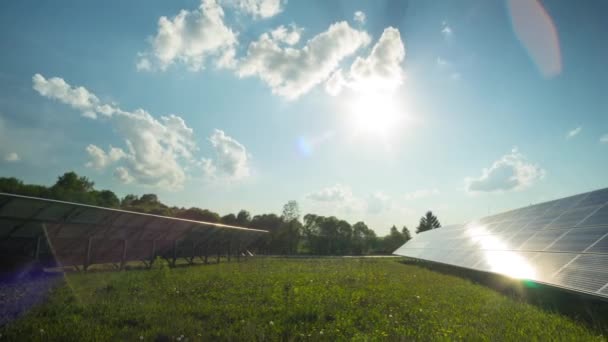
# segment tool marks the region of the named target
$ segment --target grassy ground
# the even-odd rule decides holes
[[[492,341],[605,340],[601,336],[568,319],[513,300],[465,280],[390,260],[376,259],[254,259],[246,262],[170,269],[162,266],[152,270],[75,274],[67,275],[65,285],[54,290],[47,303],[33,310],[23,318],[0,329],[0,340],[37,341],[138,340],[248,340],[290,340],[319,341],[354,340],[358,341],[441,340]]]

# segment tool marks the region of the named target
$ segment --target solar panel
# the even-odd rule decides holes
[[[403,256],[519,278],[564,288],[600,297],[608,298],[608,188],[606,188],[493,215],[475,220],[464,225],[454,225],[419,233],[393,253]]]
[[[156,256],[172,257],[174,263],[176,257],[183,257],[191,260],[196,256],[223,253],[244,254],[245,248],[267,231],[222,224],[168,217],[45,199],[0,193],[0,254],[4,257],[31,257],[39,260],[42,264],[70,266],[82,264],[85,268],[94,263],[119,263],[123,266],[126,261],[140,260],[149,262]]]

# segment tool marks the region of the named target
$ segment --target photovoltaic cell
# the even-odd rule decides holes
[[[512,277],[531,280],[593,295],[608,298],[608,188],[538,204],[478,219],[463,225],[448,226],[418,234],[394,252],[394,254],[483,271],[501,274]]]
[[[39,255],[41,251],[50,253],[60,265],[78,265],[105,262],[115,262],[129,260],[148,260],[155,255],[172,250],[176,254],[196,255],[195,251],[204,247],[199,244],[204,243],[207,251],[225,251],[231,247],[242,249],[266,231],[228,225],[153,215],[44,199],[0,193],[0,253],[4,256],[27,254],[31,257]],[[39,243],[41,237],[45,242],[44,246]]]

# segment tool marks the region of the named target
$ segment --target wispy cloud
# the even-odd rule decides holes
[[[608,143],[608,133],[603,135],[602,135],[599,140],[602,143]]]
[[[569,139],[573,138],[579,134],[582,130],[582,126],[579,126],[571,130],[566,134],[566,138]]]
[[[422,189],[410,192],[405,194],[404,197],[405,200],[414,200],[433,196],[441,194],[439,190],[435,188],[431,188],[433,189]]]
[[[12,152],[5,155],[4,160],[7,162],[17,162],[21,160],[20,156],[15,152]]]
[[[366,15],[364,12],[360,11],[356,11],[354,14],[353,20],[358,23],[363,24],[366,22]]]
[[[451,38],[453,34],[453,31],[446,21],[443,21],[442,24],[441,34],[447,39]]]

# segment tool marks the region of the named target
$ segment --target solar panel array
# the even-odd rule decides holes
[[[0,193],[0,254],[4,256],[23,256],[35,258],[44,263],[50,264],[87,266],[94,263],[115,263],[133,260],[151,260],[156,256],[167,256],[174,259],[180,257],[189,258],[225,253],[237,254],[244,252],[246,247],[266,231],[213,223],[174,218],[37,198]]]
[[[461,225],[453,225],[431,230],[417,235],[394,252],[394,254],[482,271],[490,272],[534,281],[602,297],[608,297],[608,188],[526,207],[487,217]]]

